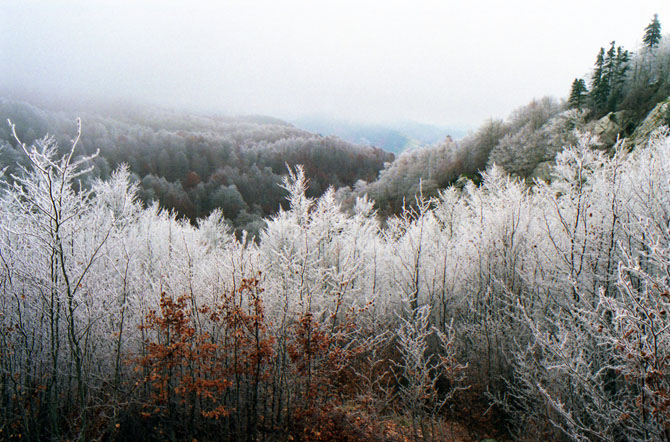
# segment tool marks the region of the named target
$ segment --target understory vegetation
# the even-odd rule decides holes
[[[653,21],[638,55],[616,47],[600,51],[590,88],[577,78],[568,104],[542,98],[516,111],[508,121],[490,121],[467,138],[401,154],[396,160],[381,151],[309,134],[275,120],[177,119],[174,114],[109,121],[93,117],[90,139],[79,123],[67,130],[63,117],[4,100],[0,106],[25,117],[1,132],[0,209],[0,440],[442,441],[459,439],[460,428],[470,428],[469,439],[492,437],[524,441],[670,441],[670,103],[667,98],[669,49]],[[58,137],[37,136],[54,124]]]
[[[670,440],[668,386],[670,282],[670,136],[659,131],[648,144],[631,151],[619,148],[611,157],[593,148],[594,139],[582,134],[575,145],[558,154],[552,180],[529,187],[496,166],[483,173],[481,185],[468,182],[442,190],[436,198],[421,197],[381,227],[371,201],[359,197],[352,213],[342,211],[332,189],[316,200],[307,196],[308,180],[300,166],[283,179],[289,206],[267,220],[258,242],[236,237],[218,210],[193,225],[154,205],[143,209],[125,166],[86,189],[78,186],[92,159],[73,155],[77,139],[63,156],[48,137],[22,148],[30,165],[3,185],[0,218],[0,437],[4,439],[105,439],[354,440],[448,440],[444,419],[462,403],[488,403],[516,438],[562,440]]]

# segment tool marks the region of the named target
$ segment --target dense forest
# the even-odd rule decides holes
[[[64,114],[6,100],[0,103],[13,123],[3,130],[0,239],[0,440],[277,440],[408,441],[479,440],[670,441],[670,101],[668,95],[670,44],[655,16],[644,34],[644,46],[634,54],[612,44],[599,52],[590,82],[576,80],[569,100],[540,99],[518,110],[506,121],[489,121],[467,138],[403,153],[394,161],[384,152],[306,133],[273,119],[190,117],[174,113],[84,114],[81,125]],[[258,239],[249,242],[247,225]]]
[[[131,180],[138,183],[138,197],[148,206],[154,201],[193,221],[219,208],[229,223],[240,233],[244,230],[256,235],[263,225],[262,219],[277,212],[280,205],[286,206],[286,192],[281,189],[281,177],[287,173],[287,168],[302,164],[310,178],[309,196],[319,196],[331,186],[337,187],[352,186],[359,179],[374,180],[385,163],[393,160],[393,155],[373,147],[354,145],[333,137],[322,137],[296,128],[279,120],[266,117],[207,117],[142,107],[97,106],[84,112],[47,110],[24,102],[0,99],[0,115],[14,123],[22,140],[29,143],[49,132],[61,146],[67,146],[76,128],[76,116],[82,117],[84,127],[77,154],[89,155],[99,150],[99,154],[93,161],[93,177],[107,178],[121,164],[127,164],[132,175]],[[0,142],[6,147],[0,151],[0,163],[10,166],[8,176],[27,163],[5,123],[0,129]]]
[[[667,102],[670,92],[670,42],[662,37],[659,20],[656,16],[644,33],[644,45],[634,54],[611,42],[608,49],[602,48],[598,51],[591,76],[587,79],[574,79],[568,100],[559,101],[549,96],[535,100],[513,112],[507,120],[496,119],[485,122],[480,128],[457,142],[447,138],[443,143],[402,152],[395,161],[387,165],[375,181],[357,184],[352,192],[354,196],[371,195],[382,214],[398,214],[405,201],[410,202],[421,186],[425,195],[437,195],[437,190],[456,183],[461,176],[480,182],[480,172],[495,164],[514,176],[526,179],[530,182],[536,178],[547,179],[549,170],[557,153],[565,147],[576,143],[575,130],[598,135],[598,149],[611,149],[620,138],[628,138],[630,143],[641,143],[659,123],[670,124],[670,110],[666,106],[650,125],[643,125],[644,120],[659,103]]]

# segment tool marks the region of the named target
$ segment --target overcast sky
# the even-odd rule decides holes
[[[670,1],[533,0],[353,1],[290,0],[191,1],[0,0],[0,88],[6,91],[122,99],[193,110],[218,111],[233,114],[264,114],[287,119],[314,114],[372,122],[411,120],[472,129],[488,117],[505,117],[515,108],[543,95],[566,97],[573,79],[587,74],[599,48],[613,40],[630,50],[636,49],[653,14],[658,12],[665,34],[670,28]]]

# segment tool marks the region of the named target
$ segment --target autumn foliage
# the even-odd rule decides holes
[[[381,392],[369,391],[362,397],[359,374],[365,367],[373,342],[360,338],[362,329],[355,322],[356,314],[367,309],[349,309],[338,324],[331,317],[321,324],[310,311],[303,313],[287,327],[286,334],[275,336],[270,334],[271,327],[264,313],[263,293],[258,276],[242,279],[239,287],[224,294],[214,306],[196,306],[189,295],[172,299],[164,292],[160,299],[160,310],[151,310],[145,316],[141,329],[145,337],[141,355],[129,361],[138,375],[134,383],[134,392],[140,405],[138,409],[146,437],[166,438],[177,440],[192,438],[232,440],[372,441],[397,441],[412,440],[401,426],[391,420],[381,420],[369,406],[370,395]],[[392,362],[382,358],[385,369],[381,376],[390,379]],[[117,439],[128,438],[118,428],[114,433]]]

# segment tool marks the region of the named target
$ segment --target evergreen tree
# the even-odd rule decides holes
[[[569,98],[569,103],[570,107],[577,108],[581,108],[585,103],[587,95],[588,90],[584,79],[579,79],[575,78],[573,82]]]
[[[616,49],[615,55],[611,61],[610,86],[610,95],[608,99],[608,111],[616,111],[623,97],[623,89],[626,79],[626,75],[629,69],[628,61],[630,57],[628,51],[619,46]],[[614,42],[612,42],[612,50],[614,47]]]
[[[611,41],[610,47],[606,53],[604,60],[603,67],[603,77],[611,88],[615,75],[616,65],[615,67],[616,59],[616,50],[615,41]]]
[[[596,114],[603,114],[607,112],[615,111],[622,97],[622,88],[625,80],[625,76],[628,70],[629,52],[619,45],[618,48],[613,40],[610,47],[606,53],[603,47],[599,51],[592,76],[592,87],[590,96],[592,108]]]
[[[662,38],[660,21],[658,19],[658,14],[654,14],[653,18],[649,25],[645,29],[645,33],[643,39],[643,41],[648,49],[652,49],[657,46],[658,46]]]
[[[591,91],[590,95],[592,108],[597,113],[601,112],[607,101],[609,94],[609,82],[607,76],[605,64],[605,50],[601,47],[596,59],[595,68],[592,74],[591,81]]]

